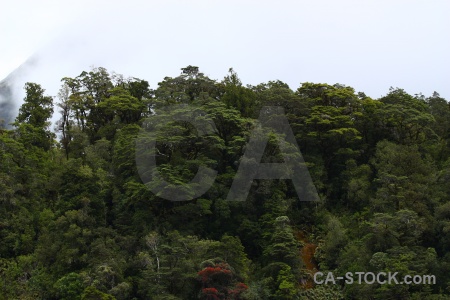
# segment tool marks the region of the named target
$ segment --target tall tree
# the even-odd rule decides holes
[[[53,97],[43,95],[45,91],[39,84],[33,83],[26,83],[24,88],[26,93],[22,106],[20,107],[18,116],[13,124],[17,127],[17,131],[23,143],[30,146],[35,146],[47,150],[53,145],[54,134],[49,129],[49,120],[53,113]]]

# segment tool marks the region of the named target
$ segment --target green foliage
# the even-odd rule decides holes
[[[79,274],[75,273],[70,273],[65,276],[59,279],[54,285],[58,292],[60,299],[70,299],[77,300],[81,299],[81,295],[84,290],[83,278]]]
[[[19,113],[16,119],[16,124],[24,123],[29,124],[35,127],[42,128],[45,126],[48,120],[52,116],[53,110],[53,101],[52,97],[44,96],[45,89],[44,91],[39,84],[33,83],[26,83],[25,86],[26,97],[24,99],[24,103],[19,110]]]
[[[113,300],[116,299],[112,296],[104,293],[98,290],[94,287],[92,286],[90,286],[86,288],[81,296],[81,300]]]
[[[195,66],[186,66],[177,77],[165,77],[154,90],[143,79],[127,78],[100,68],[82,72],[79,76],[63,78],[57,106],[62,118],[56,123],[57,136],[49,129],[54,103],[39,84],[25,84],[26,96],[11,130],[0,128],[0,299],[339,299],[450,299],[450,187],[450,104],[436,93],[428,98],[392,88],[381,99],[372,99],[348,86],[306,82],[293,92],[286,83],[277,80],[246,87],[232,68],[222,81],[210,79]],[[300,201],[292,182],[284,179],[257,179],[252,182],[247,201],[225,201],[260,111],[262,106],[282,106],[322,201],[312,203]],[[338,276],[350,272],[397,272],[402,275],[437,275],[437,285],[395,285],[391,284],[315,285],[311,277],[317,271],[330,271]],[[206,192],[190,201],[169,201],[147,189],[167,182],[183,186],[192,196],[203,184],[188,185],[201,166],[218,171],[213,184]],[[153,142],[159,179],[138,167],[136,159],[137,141]],[[263,155],[263,163],[283,162],[276,135],[272,133]],[[183,114],[209,125],[196,127],[186,120],[174,119]]]
[[[304,300],[340,300],[345,299],[342,291],[339,286],[335,285],[321,285],[313,289],[309,289],[300,293],[299,295],[299,299]]]
[[[249,88],[242,86],[242,83],[235,71],[230,67],[229,75],[225,77],[222,83],[224,86],[223,90],[223,94],[220,98],[222,102],[226,104],[228,108],[233,108],[239,110],[242,116],[246,117],[250,117],[255,115],[255,109],[257,101],[257,97],[256,93]]]
[[[417,146],[408,146],[395,144],[387,141],[380,141],[377,146],[377,151],[372,162],[377,170],[377,177],[374,182],[380,185],[377,190],[376,197],[373,201],[373,205],[377,211],[395,211],[408,208],[411,208],[421,215],[425,215],[429,214],[429,208],[433,202],[433,192],[429,190],[433,183],[435,171],[433,163],[424,159]]]
[[[24,102],[20,108],[19,113],[13,125],[17,127],[17,133],[21,142],[28,147],[33,146],[49,150],[53,143],[54,134],[48,130],[49,120],[53,113],[53,99],[49,96],[44,96],[45,91],[39,84],[33,83],[26,83],[25,86],[26,97],[24,98]]]
[[[316,256],[320,261],[320,267],[325,270],[335,269],[339,260],[338,261],[339,254],[339,250],[345,247],[347,243],[347,238],[346,234],[345,229],[340,221],[335,217],[331,216],[328,221],[326,225],[326,235],[322,243],[319,244],[319,248],[316,251]]]

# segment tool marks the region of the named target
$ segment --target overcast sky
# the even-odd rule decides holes
[[[26,81],[38,82],[52,95],[56,95],[62,76],[74,77],[91,66],[104,67],[111,71],[148,80],[153,88],[166,76],[178,76],[181,68],[190,65],[199,66],[201,71],[213,79],[222,79],[232,66],[245,84],[255,84],[280,79],[296,90],[302,82],[338,83],[345,84],[376,98],[386,94],[390,86],[403,88],[412,95],[421,92],[429,97],[434,90],[450,101],[450,1],[383,0],[371,1],[352,0],[286,1],[216,1],[212,0],[204,1],[89,1],[85,0],[69,1],[20,1],[3,1],[0,5],[0,79],[4,77],[33,55],[38,61],[21,79],[20,86]]]

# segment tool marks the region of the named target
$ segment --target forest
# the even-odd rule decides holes
[[[450,298],[450,104],[436,92],[429,96],[419,94],[411,95],[401,88],[391,88],[380,99],[373,99],[347,85],[303,82],[294,90],[279,79],[255,85],[244,84],[232,68],[221,81],[211,79],[194,66],[186,66],[177,77],[166,77],[153,89],[145,79],[123,76],[100,67],[85,71],[74,77],[64,77],[57,97],[48,96],[40,83],[26,83],[24,101],[10,127],[0,127],[0,299],[155,299],[159,300],[192,299],[413,299],[438,300]],[[244,201],[230,201],[229,194],[254,130],[260,125],[260,115],[264,107],[282,107],[317,194],[317,201],[302,201],[291,179],[253,179]],[[352,283],[317,284],[313,278],[317,272],[342,276],[349,272],[398,272],[398,278],[407,275],[435,275],[436,284]],[[136,159],[138,141],[144,129],[149,134],[144,137],[153,144],[158,177],[143,173]],[[279,144],[282,133],[270,132],[260,163],[282,163],[285,159]],[[175,201],[152,191],[165,183],[180,186],[192,199]],[[215,170],[215,176],[206,190],[201,183],[188,185],[201,168]],[[184,110],[194,118],[214,123],[214,128],[204,132],[187,121],[175,118]],[[50,123],[54,113],[59,117],[56,124]]]

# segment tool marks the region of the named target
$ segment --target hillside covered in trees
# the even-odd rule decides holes
[[[392,88],[381,99],[373,99],[342,84],[302,83],[295,91],[282,81],[272,81],[254,86],[244,85],[232,68],[222,81],[213,80],[201,73],[197,67],[188,66],[175,78],[165,77],[154,90],[146,80],[124,77],[101,68],[83,72],[77,77],[62,79],[62,86],[57,99],[47,96],[43,87],[36,83],[25,84],[26,96],[11,129],[0,128],[0,299],[343,299],[450,299],[450,105],[436,93],[430,96],[410,95],[400,88]],[[261,110],[265,106],[282,106],[321,201],[301,201],[291,181],[283,179],[254,179],[245,201],[228,201],[227,197]],[[200,196],[188,201],[170,201],[151,192],[136,164],[136,141],[143,127],[153,132],[158,170],[165,181],[180,185],[190,182],[201,166],[218,172],[211,187]],[[401,275],[436,275],[436,284],[397,285],[393,284],[314,284],[313,275],[318,271],[342,276],[348,272],[397,272]],[[195,117],[213,121],[215,129],[203,135],[187,121],[170,121],[183,108],[195,108],[202,112]],[[281,162],[280,151],[273,132],[262,157],[262,162]],[[60,118],[56,124],[49,124],[54,111]]]

